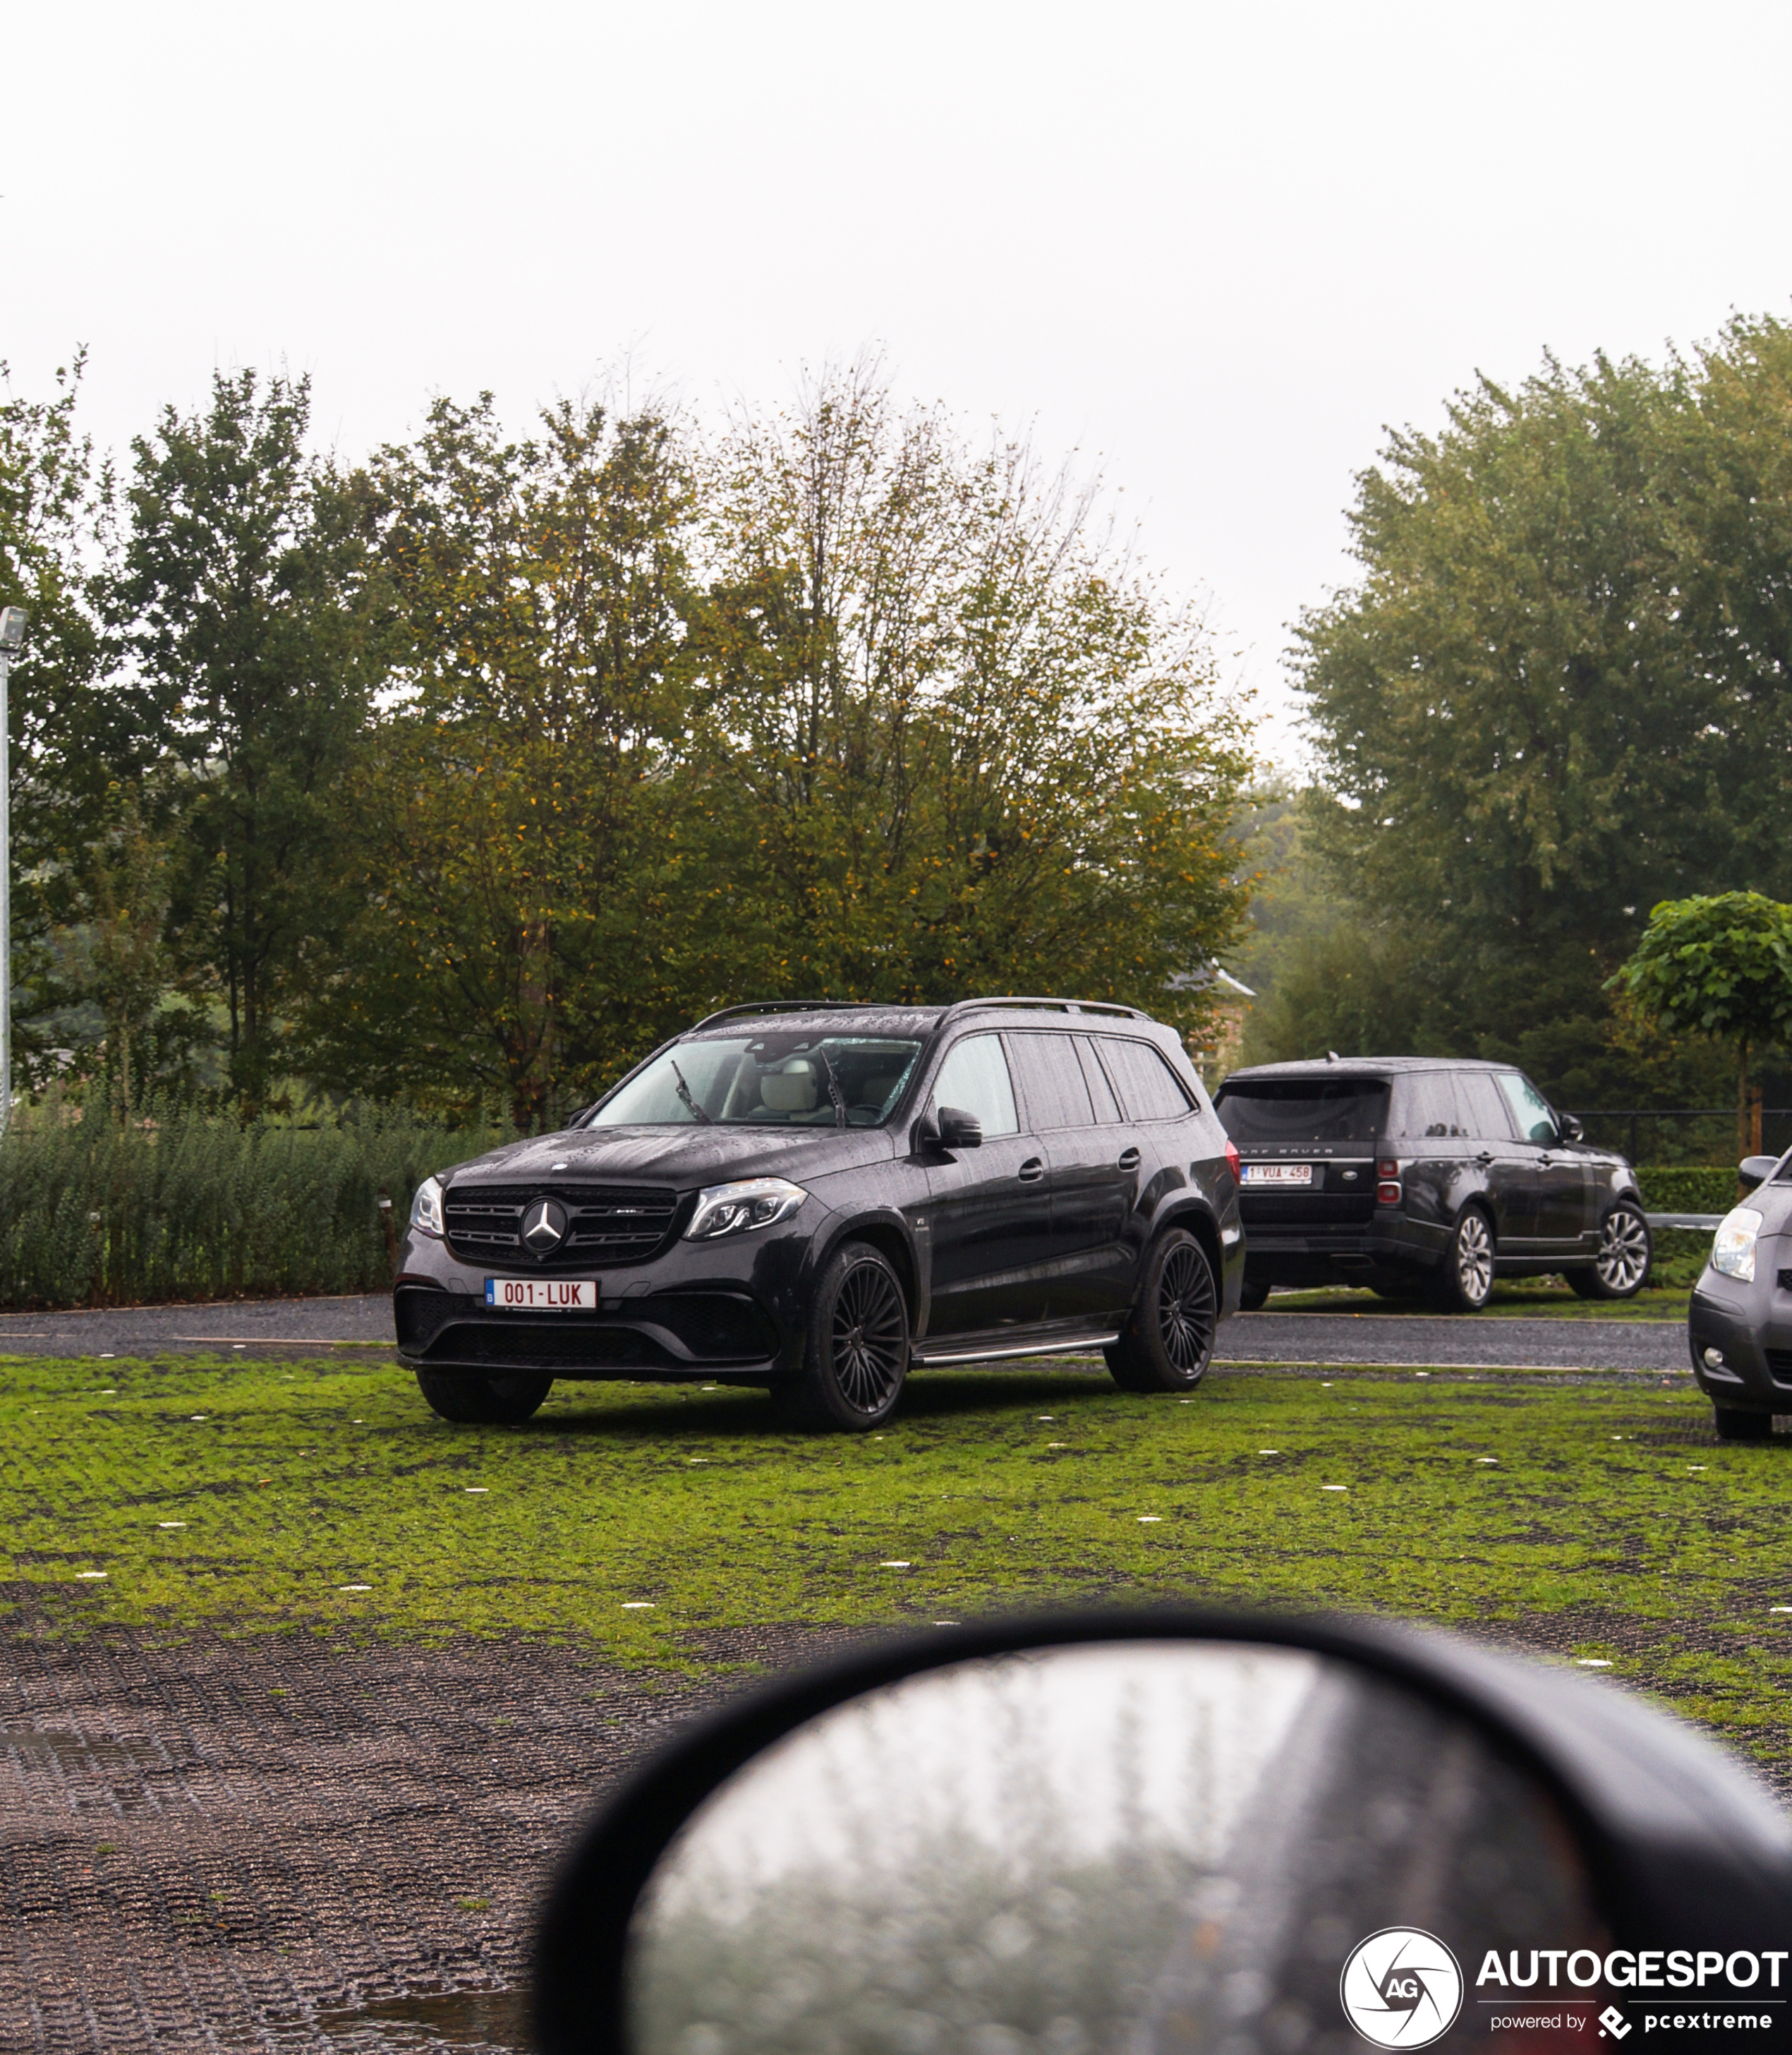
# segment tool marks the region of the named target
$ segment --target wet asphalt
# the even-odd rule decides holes
[[[1682,1371],[1689,1368],[1684,1322],[1515,1316],[1451,1317],[1407,1313],[1280,1313],[1267,1310],[1237,1316],[1223,1323],[1215,1353],[1216,1365],[1398,1365]],[[183,1353],[377,1354],[393,1347],[390,1298],[376,1295],[0,1315],[0,1354],[151,1359]],[[1024,1359],[1016,1367],[1042,1367]]]

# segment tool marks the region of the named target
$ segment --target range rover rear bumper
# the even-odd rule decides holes
[[[1387,1218],[1374,1218],[1362,1225],[1302,1229],[1278,1225],[1273,1227],[1246,1225],[1246,1276],[1250,1282],[1292,1286],[1373,1281],[1376,1276],[1435,1268],[1443,1258],[1448,1240],[1444,1231],[1412,1221],[1391,1210]]]

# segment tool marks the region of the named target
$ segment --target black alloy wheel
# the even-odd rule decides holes
[[[1773,1432],[1773,1416],[1768,1413],[1714,1405],[1714,1423],[1718,1438],[1724,1441],[1764,1441],[1771,1438]]]
[[[1599,1248],[1592,1266],[1566,1272],[1566,1280],[1577,1295],[1589,1300],[1615,1300],[1635,1296],[1647,1280],[1652,1255],[1652,1244],[1646,1218],[1638,1207],[1627,1200],[1613,1206],[1601,1224]]]
[[[433,1410],[445,1419],[460,1424],[518,1424],[530,1418],[545,1401],[554,1381],[550,1375],[528,1372],[494,1375],[418,1370],[416,1376],[423,1395]]]
[[[1143,1285],[1125,1331],[1104,1352],[1112,1375],[1122,1389],[1138,1393],[1187,1392],[1201,1382],[1211,1359],[1217,1327],[1219,1302],[1212,1267],[1199,1242],[1186,1231],[1172,1229],[1162,1236],[1147,1257]]]
[[[1491,1220],[1477,1206],[1470,1206],[1459,1217],[1434,1284],[1434,1299],[1443,1311],[1464,1312],[1481,1310],[1491,1298],[1495,1276],[1495,1241]]]
[[[850,1243],[834,1254],[824,1273],[809,1314],[803,1373],[773,1386],[774,1402],[789,1423],[805,1429],[864,1431],[887,1421],[900,1399],[911,1355],[909,1315],[900,1282],[888,1260],[868,1244]]]

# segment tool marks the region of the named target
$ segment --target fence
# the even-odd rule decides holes
[[[1623,1152],[1634,1165],[1726,1166],[1733,1169],[1737,1158],[1737,1114],[1735,1105],[1719,1109],[1660,1109],[1593,1110],[1578,1114],[1588,1142]],[[1762,1108],[1762,1150],[1778,1156],[1792,1146],[1792,1109]]]

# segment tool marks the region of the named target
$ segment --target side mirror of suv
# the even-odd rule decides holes
[[[1583,1139],[1584,1131],[1582,1124],[1577,1118],[1571,1114],[1562,1113],[1557,1115],[1558,1130],[1562,1138],[1571,1142],[1578,1142]]]
[[[1744,1192],[1753,1190],[1771,1177],[1778,1164],[1778,1158],[1762,1154],[1750,1156],[1743,1159],[1739,1166],[1739,1181]]]
[[[939,1145],[946,1149],[974,1149],[981,1147],[983,1139],[980,1122],[971,1114],[957,1108],[940,1106],[937,1113]]]

